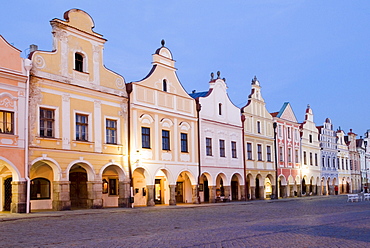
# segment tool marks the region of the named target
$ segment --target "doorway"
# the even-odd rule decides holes
[[[232,198],[232,200],[239,200],[238,197],[239,192],[238,191],[239,185],[238,181],[231,181]]]
[[[209,196],[210,198],[209,190],[208,181],[205,175],[204,177],[204,182],[203,180],[204,188],[204,202],[209,202]]]
[[[155,205],[156,204],[162,204],[162,196],[161,183],[161,179],[155,179],[154,196]]]
[[[183,203],[184,201],[184,197],[183,182],[177,182],[176,185],[176,202],[179,203]]]
[[[260,185],[259,180],[260,179],[256,178],[255,193],[255,197],[256,199],[260,199]]]
[[[11,207],[12,197],[12,187],[11,183],[12,181],[12,177],[5,179],[4,184],[4,205],[3,207],[4,211],[10,211]]]
[[[88,193],[87,190],[87,175],[86,171],[82,168],[81,169],[80,167],[78,172],[71,172],[69,176],[70,182],[70,192],[71,208],[87,208]],[[84,172],[80,171],[83,170]]]

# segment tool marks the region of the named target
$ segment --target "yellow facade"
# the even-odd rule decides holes
[[[125,206],[129,206],[129,175],[127,159],[127,95],[123,77],[105,68],[103,62],[102,51],[106,40],[92,30],[94,23],[91,17],[81,10],[73,9],[64,14],[65,20],[53,19],[51,23],[53,31],[53,52],[36,51],[30,54],[33,64],[33,68],[31,72],[30,93],[30,149],[31,209],[48,209],[61,210],[75,208],[95,208]]]

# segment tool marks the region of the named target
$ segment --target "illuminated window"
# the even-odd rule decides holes
[[[0,111],[0,133],[10,134],[14,134],[14,113],[12,112],[4,111]]]

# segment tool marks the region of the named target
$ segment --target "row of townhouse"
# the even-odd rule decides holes
[[[334,131],[331,119],[326,119],[323,126],[316,127],[312,110],[308,105],[303,123],[298,123],[290,103],[284,103],[280,111],[272,113],[267,111],[261,92],[261,86],[256,76],[252,81],[247,104],[240,109],[228,98],[226,80],[212,73],[208,91],[187,93],[179,81],[171,52],[163,42],[153,55],[152,67],[147,76],[139,81],[127,83],[122,76],[106,68],[103,62],[103,50],[106,39],[101,35],[93,31],[94,23],[91,17],[82,10],[72,9],[64,13],[64,20],[52,19],[53,51],[38,51],[36,46],[32,45],[29,59],[22,59],[19,51],[0,37],[0,210],[20,213],[34,210],[145,206],[160,204],[194,203],[241,200],[247,200],[357,192],[367,186],[369,158],[368,131],[364,138],[357,139],[352,131],[346,135],[343,130]]]

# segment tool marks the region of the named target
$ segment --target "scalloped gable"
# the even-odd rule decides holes
[[[276,116],[282,119],[284,119],[293,122],[298,122],[297,119],[289,102],[285,102],[283,106],[279,112],[280,113]]]

